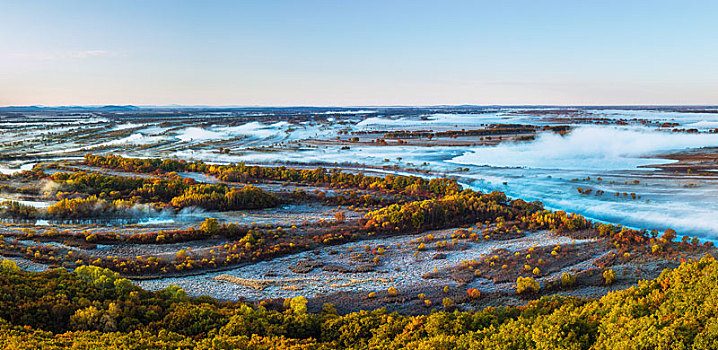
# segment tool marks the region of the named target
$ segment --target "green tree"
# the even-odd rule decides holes
[[[518,294],[531,293],[536,293],[540,290],[540,286],[538,282],[534,278],[530,277],[523,277],[519,276],[517,279],[516,286],[517,292]]]

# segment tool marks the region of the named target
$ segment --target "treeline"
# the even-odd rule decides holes
[[[219,224],[215,218],[208,218],[198,228],[192,227],[185,229],[151,231],[129,234],[118,234],[111,231],[59,231],[53,228],[45,231],[39,236],[32,232],[21,232],[5,233],[5,237],[12,237],[22,239],[35,239],[40,241],[63,242],[67,245],[78,245],[78,243],[88,243],[81,246],[95,248],[92,244],[103,244],[107,245],[122,244],[166,244],[184,242],[220,237],[234,239],[243,238],[249,231],[265,231],[267,227],[255,226],[248,227],[234,224]]]
[[[50,180],[60,184],[60,189],[55,196],[60,200],[44,210],[40,210],[14,201],[0,202],[0,217],[23,219],[44,218],[79,219],[105,216],[118,217],[141,214],[150,209],[171,207],[177,209],[195,207],[210,210],[236,210],[269,208],[277,206],[280,202],[280,198],[255,186],[247,185],[242,188],[231,187],[224,184],[196,184],[192,179],[173,176],[166,178],[150,178],[146,179],[93,173],[77,172],[75,173],[56,173],[49,176]]]
[[[35,169],[22,171],[12,174],[0,174],[0,181],[19,180],[25,182],[31,180],[38,180],[46,177],[47,175],[39,168],[33,168]]]
[[[432,229],[443,228],[485,221],[493,221],[499,217],[510,219],[519,214],[508,205],[508,199],[504,193],[496,191],[489,194],[484,194],[470,190],[465,190],[458,194],[450,195],[439,198],[412,202],[401,205],[395,204],[366,214],[363,223],[365,227],[386,232],[417,232]]]
[[[92,173],[76,172],[78,173],[57,173],[52,175],[53,180],[60,183],[74,191],[111,199],[128,198],[130,202],[147,203],[169,203],[176,208],[195,207],[211,210],[226,210],[253,209],[273,207],[279,203],[279,199],[274,195],[250,185],[240,189],[221,184],[196,184],[193,179],[173,176],[167,179],[163,178],[155,178],[147,179]]]
[[[171,205],[177,208],[196,207],[211,210],[220,210],[218,211],[249,209],[257,209],[274,207],[279,204],[279,198],[275,195],[264,191],[252,185],[245,185],[242,189],[233,188],[223,185],[195,185],[187,188],[183,194],[171,200]]]
[[[143,178],[80,172],[73,173],[56,173],[50,176],[51,180],[61,184],[61,191],[56,195],[63,198],[77,196],[81,194],[94,195],[101,199],[110,201],[120,199],[127,200],[136,203],[150,203],[162,205],[171,204],[174,208],[197,207],[209,210],[233,210],[269,208],[278,205],[281,200],[312,200],[321,201],[333,205],[354,205],[367,206],[383,204],[388,201],[384,197],[368,194],[359,195],[355,190],[342,190],[339,194],[332,196],[327,196],[323,193],[312,195],[300,190],[297,190],[281,199],[275,195],[264,191],[254,186],[248,185],[243,188],[230,187],[224,184],[197,184],[194,179],[177,176],[173,173],[161,178]]]
[[[371,207],[385,205],[395,202],[400,199],[385,195],[377,194],[362,194],[352,189],[340,191],[333,195],[327,195],[324,191],[315,190],[314,193],[309,193],[303,190],[297,189],[292,192],[290,198],[301,203],[301,202],[309,200],[320,201],[327,205],[340,206],[348,206]]]
[[[440,131],[436,132],[426,131],[398,131],[386,133],[384,134],[384,138],[390,139],[403,138],[423,138],[446,137],[473,136],[484,136],[503,135],[533,133],[537,130],[535,127],[529,125],[508,124],[504,125],[493,125],[483,129],[459,130]]]
[[[143,291],[110,271],[96,268],[79,268],[72,274],[59,269],[41,273],[20,272],[12,263],[3,262],[0,277],[0,339],[6,349],[99,348],[190,349],[244,348],[281,349],[573,349],[714,349],[718,347],[718,306],[713,301],[718,285],[718,261],[708,256],[699,261],[689,261],[674,270],[666,270],[655,280],[641,282],[637,287],[609,294],[594,301],[563,297],[545,297],[521,307],[486,308],[476,312],[440,311],[428,315],[406,316],[387,312],[383,309],[339,315],[329,303],[316,313],[308,312],[308,302],[303,296],[276,302],[267,301],[262,306],[219,301],[206,297],[188,298],[182,290],[172,286],[156,292]]]
[[[126,198],[139,188],[150,182],[141,178],[118,176],[112,176],[95,173],[76,172],[72,173],[63,173],[59,172],[51,175],[50,178],[54,181],[63,184],[65,189],[70,191],[86,193],[92,195],[100,195],[103,197],[118,198],[122,196]],[[168,185],[170,181],[162,181],[164,186]]]
[[[4,201],[0,203],[0,217],[7,218],[16,218],[25,220],[30,219],[36,218],[39,210],[34,207],[20,203],[16,201]]]
[[[134,207],[134,203],[130,201],[126,201],[120,199],[112,201],[105,200],[93,195],[86,198],[63,199],[48,207],[45,211],[46,215],[41,216],[46,217],[68,219],[73,219],[97,217],[115,217],[128,215],[130,210]]]
[[[29,220],[42,218],[65,219],[73,219],[103,217],[123,217],[132,214],[132,211],[135,206],[133,202],[118,199],[113,201],[102,199],[94,195],[84,198],[63,199],[44,209],[40,209],[14,201],[5,201],[0,204],[0,217],[25,220]]]
[[[528,224],[527,228],[533,230],[546,229],[562,233],[573,232],[593,228],[593,224],[584,217],[579,214],[572,213],[568,213],[561,211],[552,212],[547,210],[541,210],[533,213],[529,216],[522,218],[523,221]]]
[[[45,234],[36,238],[33,234],[19,233],[7,236],[18,238],[47,240],[51,241],[60,239],[68,245],[117,244],[125,243],[140,244],[162,244],[217,237],[225,237],[231,241],[197,253],[184,249],[176,252],[175,256],[160,257],[147,255],[140,255],[133,257],[107,256],[95,256],[88,252],[76,251],[62,246],[48,245],[39,245],[29,246],[16,241],[0,241],[0,255],[21,257],[37,262],[54,266],[73,267],[81,265],[90,265],[105,268],[121,273],[126,276],[144,276],[212,269],[254,261],[260,261],[305,250],[320,244],[334,244],[347,241],[365,233],[361,230],[348,230],[346,225],[327,223],[314,225],[306,227],[300,232],[294,227],[286,229],[269,225],[246,227],[233,224],[219,224],[215,218],[205,219],[200,227],[183,230],[163,231],[123,236],[110,233],[83,233],[67,234],[60,232]]]
[[[319,167],[313,170],[304,170],[282,167],[271,167],[249,166],[242,163],[234,165],[209,165],[200,161],[190,162],[179,160],[173,160],[126,158],[114,155],[106,156],[87,154],[84,159],[84,165],[108,168],[130,172],[146,173],[181,172],[198,172],[214,176],[223,181],[234,182],[282,181],[318,185],[326,185],[341,188],[350,188],[383,191],[417,197],[436,197],[458,193],[463,189],[455,180],[445,178],[439,179],[426,179],[414,176],[388,175],[384,177],[369,176],[359,173],[355,174],[341,171],[336,169],[329,170]]]

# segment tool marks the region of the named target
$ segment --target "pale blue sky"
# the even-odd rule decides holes
[[[718,104],[718,2],[712,1],[254,1],[98,1],[16,1],[0,0],[0,105],[137,104],[282,105],[412,105],[461,104]]]

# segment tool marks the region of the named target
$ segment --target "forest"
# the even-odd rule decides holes
[[[70,273],[60,268],[41,273],[23,272],[11,261],[4,259],[0,265],[0,340],[6,349],[43,348],[212,349],[251,348],[266,349],[397,349],[697,349],[715,349],[718,345],[717,305],[714,296],[718,289],[718,261],[708,255],[698,261],[689,260],[672,270],[666,270],[657,278],[594,300],[555,296],[548,296],[519,307],[490,307],[472,312],[455,311],[450,303],[445,303],[444,310],[416,316],[401,315],[381,309],[340,315],[330,303],[317,310],[308,310],[305,297],[270,300],[258,303],[226,302],[206,297],[189,298],[181,289],[172,286],[156,292],[142,290],[112,271],[96,267],[83,266]]]

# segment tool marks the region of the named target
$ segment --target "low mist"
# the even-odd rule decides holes
[[[552,133],[541,133],[534,142],[522,143],[503,143],[493,147],[484,147],[471,150],[462,155],[451,160],[453,163],[502,167],[521,167],[555,169],[594,170],[623,170],[634,169],[638,166],[663,163],[668,162],[655,157],[662,152],[690,148],[718,146],[718,134],[696,134],[663,132],[645,128],[629,128],[589,126],[581,126],[564,136]]]

